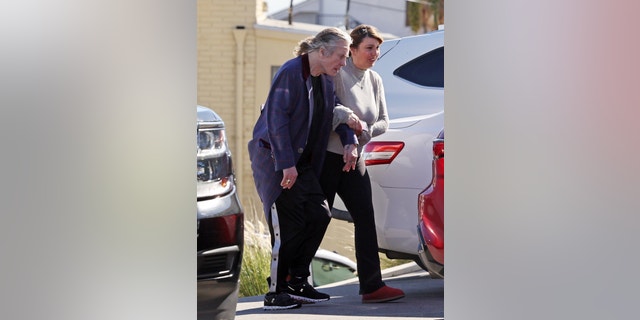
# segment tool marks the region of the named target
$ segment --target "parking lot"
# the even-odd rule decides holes
[[[240,298],[237,308],[236,319],[241,320],[260,320],[274,318],[285,320],[323,319],[329,318],[334,319],[374,319],[379,320],[389,316],[398,319],[444,319],[444,280],[432,279],[414,263],[383,270],[383,279],[388,285],[402,289],[406,294],[405,298],[393,302],[376,304],[362,304],[358,292],[358,280],[350,280],[321,287],[320,291],[331,294],[331,301],[315,304],[306,304],[297,309],[278,311],[266,311],[262,310],[263,302],[263,296]]]

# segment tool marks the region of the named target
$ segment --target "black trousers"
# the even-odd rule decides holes
[[[269,225],[271,236],[272,249],[270,292],[282,292],[287,284],[287,276],[307,279],[310,275],[309,268],[313,258],[321,243],[331,218],[328,204],[314,171],[309,168],[299,168],[297,178],[291,189],[284,189],[272,207],[271,218]]]
[[[354,220],[355,236],[355,249],[360,287],[360,294],[370,293],[384,286],[381,275],[376,231],[370,179],[363,159],[359,158],[355,169],[348,172],[341,171],[344,166],[342,154],[327,152],[320,181],[322,187],[330,207],[332,209],[336,193],[339,195]]]

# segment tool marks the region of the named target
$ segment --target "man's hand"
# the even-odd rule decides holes
[[[297,170],[295,166],[292,167],[288,168],[287,168],[283,170],[283,178],[280,185],[284,189],[291,189],[296,180],[298,175]]]
[[[345,166],[343,167],[343,171],[348,172],[355,169],[356,163],[358,158],[357,149],[357,145],[353,144],[349,144],[349,145],[344,146],[343,153],[343,161],[345,162]]]

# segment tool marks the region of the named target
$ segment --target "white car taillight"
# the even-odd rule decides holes
[[[365,164],[368,165],[390,164],[400,152],[404,147],[404,142],[396,141],[374,141],[367,144],[366,143],[363,154],[365,160]]]

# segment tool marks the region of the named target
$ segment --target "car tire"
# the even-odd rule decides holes
[[[221,301],[215,308],[207,307],[203,307],[199,306],[198,311],[197,320],[221,320],[234,319],[236,311],[238,300],[239,287],[236,283],[235,290]]]
[[[332,218],[339,220],[346,221],[352,223],[353,223],[353,219],[349,212],[347,211],[342,210],[334,208],[333,207],[331,211],[332,215]]]
[[[429,271],[426,266],[422,262],[419,258],[415,259],[414,260],[414,261],[419,267],[428,272]]]

